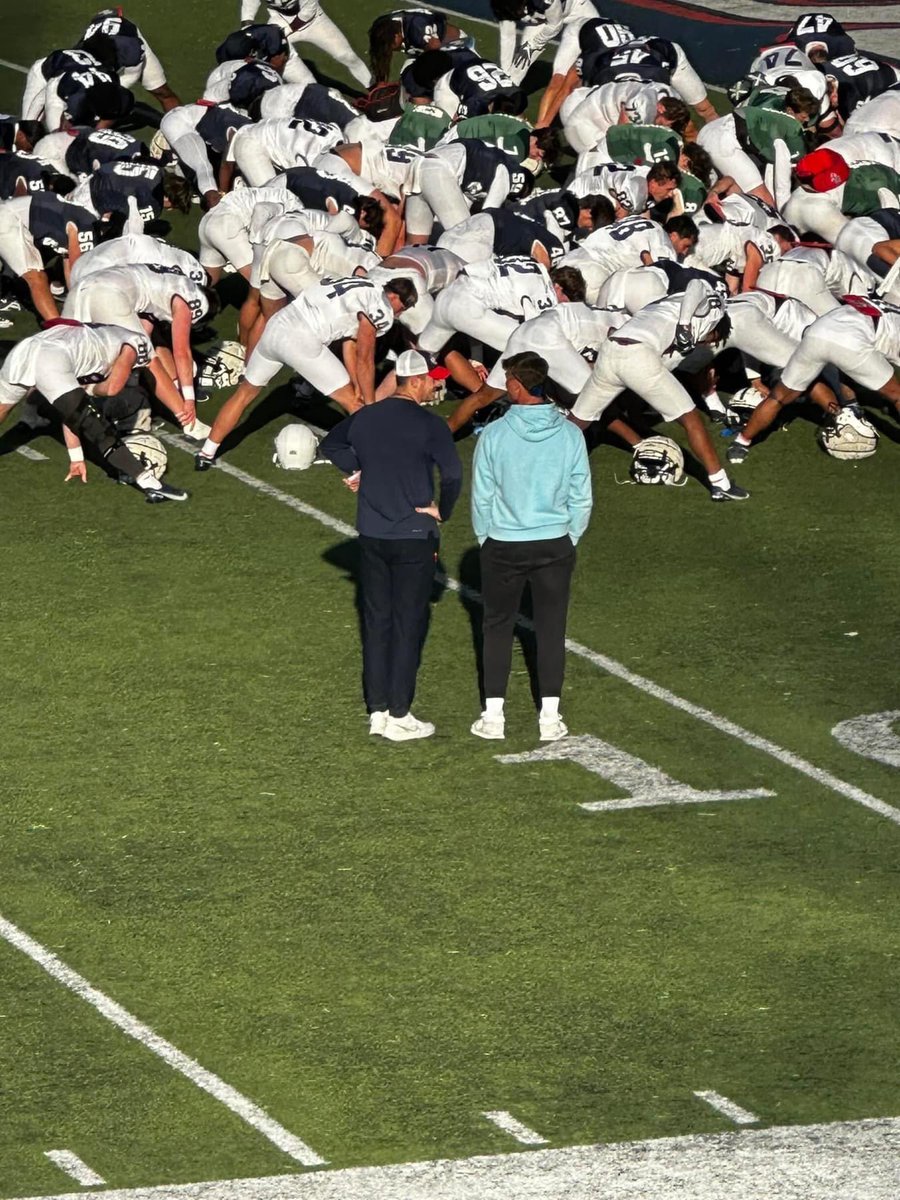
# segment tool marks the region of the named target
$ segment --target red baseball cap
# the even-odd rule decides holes
[[[850,174],[850,168],[844,159],[833,150],[822,147],[806,155],[797,162],[796,171],[798,178],[817,192],[827,192],[847,182]]]

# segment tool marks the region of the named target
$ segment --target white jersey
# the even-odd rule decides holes
[[[133,264],[175,269],[196,283],[206,284],[208,275],[194,255],[180,248],[159,240],[147,234],[130,233],[101,243],[90,251],[80,256],[72,266],[70,274],[71,286],[78,284],[81,280],[108,268]]]
[[[234,162],[245,143],[252,143],[261,149],[271,160],[274,166],[283,171],[298,165],[310,165],[320,155],[329,151],[343,140],[342,132],[337,125],[303,119],[291,119],[269,118],[243,127],[237,130],[229,145],[227,159]]]
[[[779,299],[767,293],[758,291],[750,291],[731,298],[727,301],[727,310],[735,325],[739,320],[739,313],[743,308],[752,307],[759,311],[778,329],[797,343],[806,328],[816,320],[816,314],[800,301],[793,298]],[[740,349],[753,354],[763,362],[767,361],[765,343],[755,347],[741,345]]]
[[[521,256],[508,256],[495,259],[488,259],[467,265],[459,274],[456,281],[465,280],[467,287],[486,307],[517,319],[527,319],[542,311],[556,306],[557,298],[546,268],[532,259]]]
[[[665,359],[670,368],[684,356],[674,350],[676,327],[683,322],[686,292],[658,299],[635,315],[620,328],[615,336],[649,346]],[[713,330],[725,313],[725,303],[720,295],[706,284],[694,280],[688,289],[698,297],[689,321],[692,339],[696,345]]]
[[[630,216],[595,231],[581,242],[580,247],[601,264],[610,273],[642,265],[642,255],[647,252],[653,261],[660,259],[676,260],[677,256],[671,241],[663,227],[656,222],[640,216]]]
[[[771,233],[750,225],[739,226],[728,222],[721,224],[700,223],[699,235],[695,251],[696,257],[709,268],[729,273],[741,274],[747,265],[746,248],[749,243],[759,248],[764,263],[774,262],[780,255],[780,246]]]
[[[360,231],[356,220],[347,213],[330,214],[322,210],[306,209],[284,213],[279,205],[270,206],[267,201],[255,207],[249,231],[250,240],[253,245],[265,245],[276,239],[286,240],[300,236],[324,232],[338,233],[352,244],[356,244],[355,239]]]
[[[889,167],[900,175],[900,140],[883,132],[863,132],[852,134],[845,134],[826,143],[828,149],[833,150],[851,167],[867,164],[877,163]]]
[[[646,125],[654,122],[661,93],[655,85],[634,81],[616,81],[589,88],[581,88],[574,90],[561,107],[561,117],[565,126],[572,122],[588,124],[596,133],[597,140],[612,126],[619,123],[623,110],[628,123]]]
[[[358,329],[358,318],[362,315],[369,319],[379,336],[387,332],[393,324],[394,314],[388,299],[381,287],[363,278],[345,278],[306,289],[291,305],[292,319],[297,320],[302,328],[310,330],[326,345],[338,340],[355,337]]]
[[[175,298],[180,298],[187,304],[191,312],[192,323],[196,323],[208,313],[209,306],[207,297],[202,287],[173,268],[160,266],[136,265],[106,268],[91,275],[70,292],[69,300],[75,313],[83,311],[85,302],[90,303],[90,295],[102,289],[126,298],[135,313],[157,321],[170,322],[172,318],[172,304]]]
[[[76,386],[99,382],[106,378],[123,347],[129,345],[136,351],[136,367],[145,367],[156,356],[151,340],[146,334],[110,325],[82,324],[64,324],[42,331],[15,344],[0,369],[0,403],[17,403],[32,388],[37,387],[51,404]]]
[[[778,294],[791,295],[793,280],[791,272],[795,265],[817,272],[821,276],[824,288],[836,296],[848,294],[864,294],[878,282],[873,274],[855,263],[845,254],[838,250],[829,250],[813,247],[799,246],[791,249],[774,262],[763,267],[758,278],[758,286]]]
[[[420,284],[424,284],[424,290],[431,294],[439,292],[455,280],[465,265],[465,261],[451,251],[436,246],[420,245],[404,247],[390,255],[390,265],[380,268],[391,274],[413,278],[417,285],[418,290],[422,290]],[[415,274],[410,275],[408,268]]]
[[[264,119],[276,118],[281,119],[293,119],[295,107],[310,84],[305,83],[286,83],[279,87],[271,88],[264,92],[260,105],[260,116]]]
[[[391,196],[402,197],[419,191],[418,174],[424,154],[411,147],[388,146],[374,141],[361,142],[361,177],[371,181],[374,187]]]
[[[278,185],[275,180],[263,187],[239,188],[225,195],[212,211],[219,217],[227,214],[237,216],[243,228],[249,231],[257,204],[270,204],[276,206],[269,214],[305,211],[305,207],[300,199],[285,187]]]
[[[651,166],[626,168],[606,163],[581,172],[566,189],[576,196],[603,195],[610,199],[614,205],[619,205],[630,214],[639,214],[646,209],[648,201],[646,177]]]

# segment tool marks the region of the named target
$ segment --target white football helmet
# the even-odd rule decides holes
[[[245,364],[245,350],[238,341],[226,341],[209,354],[198,375],[198,385],[208,390],[213,390],[236,386],[240,379]]]
[[[726,408],[726,419],[729,426],[735,428],[744,426],[752,413],[764,398],[763,394],[751,384],[740,389],[733,394]]]
[[[318,442],[312,430],[304,424],[295,423],[286,426],[279,432],[274,441],[275,451],[272,462],[280,468],[291,470],[304,470],[310,468],[316,457]]]
[[[684,459],[682,451],[676,442],[666,436],[651,436],[638,443],[634,448],[630,472],[633,480],[638,484],[661,485],[680,485],[684,480]]]
[[[167,468],[167,451],[162,442],[152,434],[145,432],[131,432],[123,436],[122,441],[141,463],[144,468],[150,470],[156,479],[161,480]]]
[[[821,428],[818,432],[818,440],[825,451],[831,456],[844,460],[855,460],[869,457],[876,452],[879,435],[874,427],[856,406],[849,406],[842,409],[836,416],[833,422]]]

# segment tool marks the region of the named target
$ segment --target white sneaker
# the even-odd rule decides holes
[[[505,717],[501,716],[490,716],[484,711],[479,718],[471,725],[470,732],[477,737],[487,740],[502,740],[505,736]]]
[[[188,439],[196,441],[205,441],[208,437],[211,431],[211,427],[196,418],[188,424],[182,426],[182,432]]]
[[[372,711],[369,716],[369,735],[383,736],[389,716],[388,710]]]
[[[429,737],[434,734],[435,728],[433,724],[419,720],[410,712],[400,718],[387,715],[382,736],[391,741],[399,742]]]
[[[545,718],[540,716],[539,721],[539,734],[541,742],[548,742],[560,740],[568,736],[569,730],[559,715]]]

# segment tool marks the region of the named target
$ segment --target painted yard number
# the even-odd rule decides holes
[[[760,788],[732,790],[698,790],[669,776],[659,769],[611,744],[591,735],[582,735],[565,739],[526,753],[496,756],[498,761],[505,764],[563,761],[573,762],[613,784],[627,794],[620,799],[580,803],[579,807],[592,812],[599,812],[668,805],[696,804],[769,797],[777,795],[772,790]],[[846,748],[858,754],[894,767],[900,767],[900,734],[892,729],[895,724],[900,725],[900,709],[860,716],[840,723],[832,729],[833,736]]]
[[[593,812],[676,804],[692,804],[771,797],[776,794],[768,789],[744,789],[731,791],[713,790],[709,791],[699,790],[672,778],[657,768],[592,735],[583,735],[564,739],[528,753],[497,756],[501,763],[522,763],[556,761],[571,761],[611,782],[628,794],[622,799],[582,803],[580,807]]]

